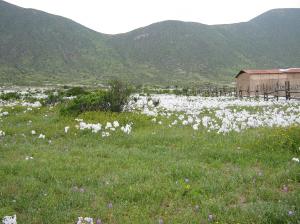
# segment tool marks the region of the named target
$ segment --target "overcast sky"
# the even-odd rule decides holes
[[[277,8],[300,8],[300,0],[6,0],[6,1],[23,7],[39,9],[54,14],[64,16],[95,30],[104,33],[112,34],[126,32],[156,22],[170,19],[175,20],[189,21],[198,22],[206,24],[219,24],[240,22],[247,21],[260,14],[270,9]]]

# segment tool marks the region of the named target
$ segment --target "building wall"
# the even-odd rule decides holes
[[[255,91],[258,90],[259,94],[263,94],[264,91],[269,91],[267,92],[274,91],[277,87],[280,89],[284,89],[285,87],[285,82],[288,81],[287,75],[285,74],[254,74],[250,76],[250,87],[251,91]]]
[[[237,83],[237,91],[242,90],[242,92],[244,96],[248,95],[247,89],[248,90],[249,89],[251,97],[252,96],[256,94],[263,95],[264,91],[270,92],[275,91],[276,88],[283,89],[284,91],[285,87],[285,82],[288,81],[290,82],[290,90],[297,89],[300,91],[300,73],[284,74],[250,74],[244,73],[240,75],[239,75],[236,81]],[[286,93],[280,91],[280,95],[282,96]]]
[[[246,95],[246,91],[248,90],[250,82],[250,75],[246,73],[242,73],[244,74],[240,74],[236,80],[236,85],[237,85],[236,87],[238,92],[238,94],[241,90],[243,95]]]
[[[300,89],[300,73],[292,73],[294,74],[289,74],[288,77],[288,82],[289,80],[291,84],[291,88],[294,89]]]

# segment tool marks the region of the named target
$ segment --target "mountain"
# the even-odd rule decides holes
[[[93,31],[71,20],[36,10],[20,8],[0,0],[0,83],[36,84],[45,83],[102,83],[115,77],[139,83],[170,84],[197,83],[206,82],[231,83],[236,72],[245,68],[272,68],[299,67],[300,59],[300,9],[277,9],[269,11],[247,22],[234,24],[220,25],[207,25],[198,23],[175,21],[165,21],[157,23],[122,34],[108,35]]]
[[[225,25],[206,25],[197,23],[174,21],[166,21],[158,23],[123,34],[114,36],[111,39],[112,44],[124,58],[128,58],[132,59],[137,63],[152,68],[157,69],[159,74],[163,74],[172,79],[182,80],[185,78],[195,80],[232,80],[234,74],[238,71],[245,68],[265,68],[294,67],[299,66],[300,60],[300,15],[300,9],[275,9],[267,12],[255,18],[249,22]]]
[[[82,26],[68,19],[36,10],[20,8],[0,0],[0,76],[3,83],[7,82],[28,83],[46,81],[55,82],[56,80],[61,82],[78,80],[81,81],[94,80],[99,76],[104,77],[125,70],[121,62],[118,54],[110,46],[106,44],[106,35],[98,33]]]

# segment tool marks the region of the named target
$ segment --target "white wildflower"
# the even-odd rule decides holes
[[[100,123],[96,123],[98,124],[92,124],[90,125],[93,133],[97,133],[101,130],[102,126]]]
[[[44,134],[40,134],[38,138],[41,139],[45,139],[45,135]]]
[[[198,124],[195,124],[191,127],[195,130],[198,130],[199,129]]]
[[[131,133],[131,129],[132,129],[130,124],[126,124],[124,128],[124,126],[121,127],[121,129],[124,133],[129,134]]]
[[[78,219],[77,224],[93,224],[93,218],[88,217],[82,218],[84,217],[78,217]]]
[[[179,120],[183,120],[184,119],[184,115],[181,114],[178,118]]]
[[[114,121],[113,124],[114,127],[116,128],[120,126],[118,121]]]
[[[110,133],[108,132],[102,132],[102,137],[106,137],[110,136]]]
[[[68,133],[70,127],[68,126],[67,125],[64,129],[65,133]]]
[[[192,123],[194,122],[194,119],[190,116],[189,116],[187,121],[191,124]]]
[[[179,122],[176,120],[175,120],[171,123],[171,125],[175,125]]]
[[[187,120],[183,120],[182,123],[184,125],[188,125],[189,122]]]
[[[106,129],[108,129],[112,127],[112,123],[111,122],[107,122],[105,128]]]
[[[30,107],[37,108],[42,106],[42,104],[38,101],[37,101],[33,103],[25,102],[21,104],[21,105],[25,107]]]
[[[14,216],[7,216],[3,217],[2,222],[4,224],[17,224],[17,220],[16,215],[12,215]]]

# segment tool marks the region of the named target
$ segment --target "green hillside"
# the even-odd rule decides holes
[[[276,10],[272,10],[248,22],[228,25],[218,25],[210,26],[197,23],[174,21],[167,21],[154,24],[147,27],[138,29],[128,33],[112,37],[112,43],[124,58],[129,58],[140,64],[156,68],[163,74],[167,74],[172,80],[176,79],[181,80],[184,78],[196,80],[198,79],[221,80],[230,80],[236,72],[244,68],[262,68],[295,67],[300,66],[300,29],[296,29],[300,26],[300,9],[280,9]]]
[[[25,84],[67,83],[102,83],[113,77],[118,77],[125,80],[143,83],[165,84],[194,83],[207,81],[214,82],[232,82],[235,72],[244,68],[260,68],[299,67],[300,57],[300,9],[278,9],[267,12],[247,22],[227,25],[206,25],[198,23],[175,21],[166,21],[158,23],[123,34],[109,35],[98,33],[68,19],[32,9],[23,9],[0,0],[0,84],[10,83]]]
[[[47,80],[54,82],[72,81],[76,80],[81,81],[85,81],[92,80],[96,77],[106,77],[124,70],[124,68],[119,57],[111,47],[105,43],[105,35],[96,32],[86,28],[68,19],[31,9],[25,9],[0,1],[0,73],[2,82],[15,82],[20,83],[25,82],[39,82]]]

